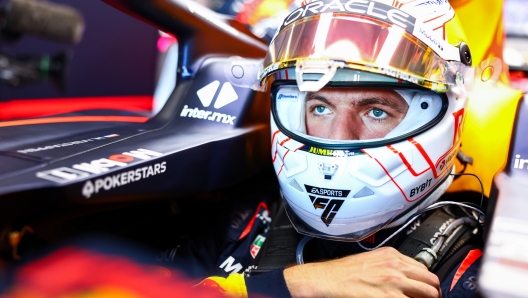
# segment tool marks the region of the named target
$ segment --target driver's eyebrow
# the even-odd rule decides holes
[[[333,106],[333,104],[325,97],[317,93],[309,92],[308,93],[306,97],[307,98],[306,101],[314,100],[318,100],[324,103],[325,103],[330,106]]]
[[[405,113],[406,111],[404,108],[397,100],[393,99],[386,98],[380,97],[373,97],[369,98],[363,98],[358,100],[355,104],[355,105],[360,106],[365,106],[373,104],[378,104],[390,107],[400,113]],[[403,98],[402,101],[404,101]]]

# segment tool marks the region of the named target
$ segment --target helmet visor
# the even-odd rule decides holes
[[[428,46],[400,27],[365,16],[354,16],[341,13],[325,13],[301,19],[289,25],[281,31],[271,43],[261,71],[259,77],[262,82],[270,73],[283,68],[293,66],[300,60],[313,59],[343,61],[343,67],[347,67],[391,76],[411,82],[439,92],[447,92],[447,85],[455,83],[454,73],[464,66],[459,62],[447,62],[439,56]]]
[[[407,138],[420,132],[440,120],[445,113],[447,105],[447,99],[432,91],[425,89],[414,88],[374,87],[368,85],[352,87],[351,86],[325,87],[318,91],[310,92],[299,91],[296,85],[278,85],[272,91],[273,107],[273,115],[276,122],[284,133],[304,143],[308,140],[320,144],[327,145],[338,144],[364,146],[368,147],[368,143],[394,142],[401,138]]]

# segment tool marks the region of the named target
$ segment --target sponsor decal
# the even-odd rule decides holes
[[[281,93],[277,96],[277,100],[284,101],[296,102],[298,99],[298,94],[288,93]]]
[[[437,163],[437,170],[440,171],[441,171],[447,167],[445,166],[451,164],[454,160],[454,158],[456,155],[455,149],[450,152],[444,157],[441,161]]]
[[[514,169],[528,169],[528,165],[527,167],[524,166],[528,163],[528,159],[523,159],[520,154],[516,154],[515,156],[514,163]]]
[[[240,263],[234,264],[235,260],[232,256],[230,256],[218,267],[225,270],[224,271],[231,274],[233,273],[237,273],[243,269],[242,265]]]
[[[305,188],[308,193],[332,197],[347,197],[350,192],[350,190],[341,190],[333,189],[321,188],[308,185],[305,185]]]
[[[408,235],[415,231],[421,224],[421,220],[419,219],[418,219],[414,221],[408,228],[406,232],[406,235]]]
[[[433,5],[440,5],[440,6],[448,4],[450,2],[447,0],[429,0],[425,1],[414,6],[416,6],[416,7],[420,6]]]
[[[91,180],[86,181],[82,189],[82,195],[87,198],[90,198],[94,193],[96,194],[103,190],[107,191],[127,184],[151,177],[152,176],[164,173],[166,170],[166,162],[164,161],[162,162],[128,171],[105,177],[97,179],[92,182]]]
[[[58,183],[65,183],[70,182],[88,177],[92,174],[101,174],[107,172],[116,167],[125,167],[131,162],[137,159],[144,160],[148,160],[154,157],[158,157],[163,156],[163,154],[155,151],[144,149],[138,149],[131,151],[112,155],[107,158],[98,159],[87,162],[72,165],[71,167],[62,167],[35,173],[38,178],[44,179]]]
[[[439,39],[435,38],[431,32],[428,32],[424,29],[419,27],[418,32],[427,39],[441,51],[445,50],[444,49],[442,44],[440,40],[439,42]]]
[[[280,29],[280,30],[294,22],[302,18],[329,12],[350,12],[361,15],[367,16],[399,26],[411,33],[413,32],[416,20],[414,17],[404,12],[389,5],[386,5],[378,2],[362,0],[355,0],[343,1],[336,0],[332,1],[314,1],[294,11],[286,17]]]
[[[329,156],[333,156],[333,152],[334,150],[319,148],[314,147],[310,147],[308,152],[311,153],[318,155]]]
[[[262,221],[263,224],[267,224],[267,223],[272,221],[271,216],[270,218],[268,210],[264,209],[262,212],[262,213],[257,214],[256,217],[257,218],[261,221]]]
[[[412,189],[411,189],[410,193],[410,197],[414,197],[412,196],[417,195],[420,193],[421,193],[429,187],[430,187],[432,179],[432,177],[425,182],[420,185],[419,186]]]
[[[478,288],[478,281],[477,276],[471,276],[463,283],[463,287],[465,290],[474,291]]]
[[[315,209],[324,209],[324,210],[321,216],[321,220],[328,226],[330,225],[337,213],[340,208],[344,202],[344,200],[332,199],[325,198],[312,196],[309,196],[312,202]]]
[[[255,239],[250,248],[250,253],[253,258],[256,258],[257,255],[263,245],[266,238],[260,235],[257,235],[256,239]]]
[[[457,48],[451,45],[439,35],[427,27],[417,26],[415,32],[412,33],[433,50],[441,57],[447,60],[453,60],[460,61],[460,57]]]
[[[48,150],[75,145],[94,141],[103,140],[111,138],[117,137],[120,135],[118,134],[111,134],[104,136],[100,137],[96,137],[83,140],[68,142],[52,145],[42,147],[17,150],[17,152],[22,153],[30,153]]]
[[[430,239],[431,246],[435,244],[437,239],[454,220],[455,219],[451,218],[449,219],[441,225],[439,229],[433,236],[434,237]]]
[[[279,62],[272,64],[264,69],[260,74],[258,79],[261,81],[270,73],[278,69],[281,64],[282,63]]]
[[[355,152],[347,150],[333,150],[332,155],[334,157],[346,157],[353,156],[357,154],[357,152]]]
[[[436,170],[439,171],[445,170],[447,166],[452,164],[456,155],[457,151],[454,150],[460,140],[463,126],[464,116],[465,109],[463,108],[452,114],[454,118],[454,125],[453,146],[447,154],[443,156],[437,161],[436,166]]]
[[[200,119],[219,122],[227,124],[234,125],[235,116],[210,111],[197,108],[189,108],[186,104],[180,113],[180,117],[184,117]],[[237,100],[238,96],[232,85],[228,82],[225,82],[222,86],[213,106],[215,109],[219,109]],[[204,108],[206,108],[210,106],[220,85],[220,81],[216,80],[197,91],[197,95]]]
[[[227,124],[234,125],[234,121],[237,117],[221,113],[203,110],[196,108],[192,109],[185,105],[181,112],[180,116],[183,117],[202,119],[219,122]]]
[[[417,84],[420,84],[419,80],[415,77],[411,75],[401,72],[389,68],[383,67],[379,67],[379,70],[381,74],[383,74],[394,77],[398,79],[406,80],[406,81]]]
[[[301,150],[318,155],[326,156],[339,157],[345,157],[354,156],[358,154],[357,152],[346,150],[336,150],[320,148],[314,147],[312,146],[306,149],[301,149]]]

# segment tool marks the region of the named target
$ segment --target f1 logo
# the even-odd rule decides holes
[[[344,201],[345,200],[333,199],[323,198],[321,197],[309,196],[312,202],[315,209],[324,209],[324,210],[321,216],[321,220],[328,226],[330,225]]]

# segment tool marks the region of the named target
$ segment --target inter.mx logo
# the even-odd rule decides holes
[[[227,124],[234,125],[235,116],[233,116],[217,112],[210,111],[197,108],[190,108],[186,104],[182,110],[180,116],[219,122]],[[219,109],[237,100],[238,96],[232,85],[228,82],[224,82],[213,105],[214,109]],[[220,86],[220,81],[216,80],[197,91],[197,95],[205,109],[210,106]]]

